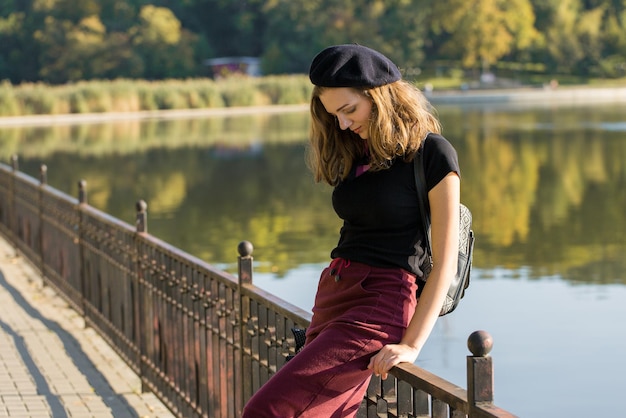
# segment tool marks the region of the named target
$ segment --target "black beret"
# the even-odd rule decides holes
[[[325,87],[377,87],[401,80],[401,74],[397,66],[389,59],[379,52],[367,47],[356,44],[345,44],[328,47],[315,56],[310,66],[309,77],[314,85]]]

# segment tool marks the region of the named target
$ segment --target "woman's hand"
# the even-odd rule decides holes
[[[419,355],[419,349],[405,344],[390,344],[385,346],[375,355],[371,358],[368,367],[376,376],[380,375],[383,380],[388,377],[388,371],[396,365],[402,362],[414,363]]]

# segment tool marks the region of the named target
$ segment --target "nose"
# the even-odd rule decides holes
[[[345,130],[349,128],[352,124],[352,120],[341,115],[338,115],[337,117],[340,129]]]

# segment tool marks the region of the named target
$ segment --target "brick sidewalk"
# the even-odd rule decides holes
[[[85,328],[82,318],[50,288],[42,286],[41,278],[28,262],[15,256],[15,250],[0,236],[0,417],[65,418],[145,417],[156,418],[173,417],[172,413],[151,393],[141,393],[140,379],[92,328]]]

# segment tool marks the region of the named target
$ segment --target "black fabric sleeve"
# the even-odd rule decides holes
[[[434,187],[446,176],[451,172],[456,172],[460,177],[460,170],[457,152],[450,142],[441,135],[432,133],[427,136],[425,141],[423,150],[424,154],[424,165],[427,188],[428,192]]]

